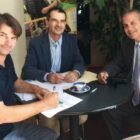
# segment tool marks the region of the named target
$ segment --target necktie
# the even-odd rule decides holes
[[[56,42],[53,47],[55,48],[53,48],[53,52],[52,56],[53,54],[52,60],[52,64],[51,71],[54,72],[59,72],[60,70],[61,56],[61,48],[60,50],[58,42]]]
[[[132,99],[133,105],[135,106],[139,104],[140,102],[140,84],[139,80],[140,72],[140,60],[139,62],[140,58],[140,47],[137,43],[135,47],[136,47],[135,50],[136,48],[135,62],[134,68],[133,72],[132,79],[134,90],[134,95]]]

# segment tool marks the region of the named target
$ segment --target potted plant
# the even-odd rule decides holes
[[[91,5],[91,9],[93,9],[93,11],[90,15],[94,20],[90,22],[90,26],[87,37],[89,37],[90,35],[89,41],[94,40],[96,45],[102,54],[105,55],[105,60],[104,64],[111,60],[115,56],[118,49],[121,45],[121,41],[124,35],[121,24],[120,19],[121,10],[126,6],[128,7],[130,4],[128,0],[99,0],[83,0],[84,5],[89,4]]]

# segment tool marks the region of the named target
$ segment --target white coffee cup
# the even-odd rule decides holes
[[[86,85],[86,83],[84,82],[77,82],[73,84],[73,87],[75,87],[77,91],[82,91]]]

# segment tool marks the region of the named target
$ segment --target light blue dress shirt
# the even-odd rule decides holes
[[[51,57],[51,61],[52,67],[51,68],[51,72],[60,72],[61,62],[61,51],[62,39],[62,35],[59,40],[55,41],[52,39],[50,35],[49,36],[50,45]]]

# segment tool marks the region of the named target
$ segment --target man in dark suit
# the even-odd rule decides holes
[[[73,82],[75,81],[83,74],[84,70],[84,63],[79,51],[77,44],[76,37],[73,35],[68,34],[64,32],[66,24],[66,14],[62,9],[58,8],[52,8],[48,13],[48,18],[47,16],[48,22],[48,32],[36,38],[31,39],[29,44],[29,48],[26,59],[25,64],[22,71],[22,77],[25,79],[29,79],[43,81],[48,81],[52,83],[59,83],[63,81],[69,82]]]
[[[22,71],[22,78],[26,79],[37,80],[41,81],[42,82],[46,81],[57,84],[57,83],[61,83],[62,81],[69,82],[73,82],[77,80],[84,72],[84,63],[79,51],[77,44],[76,37],[65,32],[64,32],[66,24],[66,15],[65,11],[59,8],[55,7],[48,11],[48,17],[47,15],[48,23],[48,32],[36,38],[30,40],[29,47],[29,48],[26,59],[25,64]],[[43,115],[41,120],[42,120],[41,124],[45,125],[45,124],[49,127],[55,126],[56,127],[58,126],[57,120],[55,117],[51,119],[48,120],[49,122],[47,123],[47,119],[44,120]],[[84,115],[80,116],[80,124],[85,122],[87,119],[87,115]],[[60,128],[55,128],[56,132],[59,133],[58,129]],[[54,125],[54,122],[56,122],[56,125]],[[51,120],[52,122],[51,124],[50,122]],[[50,124],[49,126],[47,125]]]
[[[126,136],[125,133],[124,124],[128,117],[131,117],[140,114],[140,104],[139,100],[140,94],[140,86],[139,79],[140,74],[139,73],[140,71],[138,66],[140,63],[140,61],[137,61],[137,58],[140,57],[139,51],[140,39],[140,12],[137,10],[128,10],[123,13],[122,17],[122,21],[125,33],[130,39],[125,40],[121,49],[121,50],[116,58],[109,65],[105,67],[105,69],[98,74],[98,79],[101,83],[106,84],[107,84],[108,80],[109,77],[113,77],[122,72],[124,77],[124,74],[126,78],[132,79],[132,81],[134,89],[134,94],[130,100],[114,109],[106,111],[103,114],[109,128],[113,140],[120,140]],[[137,67],[138,68],[137,73],[136,71]]]

